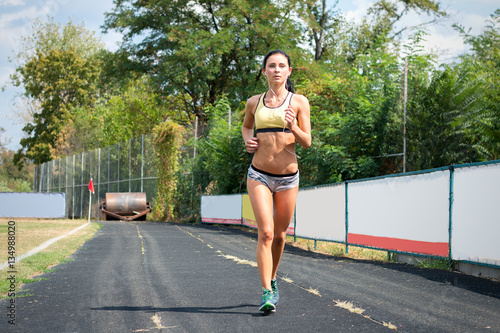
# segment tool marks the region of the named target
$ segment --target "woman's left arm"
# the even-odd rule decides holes
[[[310,109],[310,106],[308,100],[305,96],[299,95],[294,95],[294,106],[289,106],[285,111],[285,119],[287,123],[288,127],[294,135],[297,141],[301,146],[305,148],[310,148],[312,139],[311,136]],[[294,122],[295,117],[299,122]]]

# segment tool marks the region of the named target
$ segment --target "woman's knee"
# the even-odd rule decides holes
[[[269,230],[259,230],[258,234],[259,240],[265,244],[269,243],[269,244],[273,242],[274,237],[274,233],[272,229],[267,229]]]
[[[273,243],[280,245],[283,245],[285,243],[286,237],[286,233],[276,233],[275,235],[274,233]]]

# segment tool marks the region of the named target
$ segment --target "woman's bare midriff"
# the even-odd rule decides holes
[[[259,144],[259,148],[255,151],[252,163],[255,167],[261,170],[278,175],[295,173],[297,171],[298,167],[296,156],[291,153],[295,153],[295,138],[293,134],[280,132],[265,132],[263,133],[258,133],[257,136]],[[285,150],[284,141],[287,145]]]

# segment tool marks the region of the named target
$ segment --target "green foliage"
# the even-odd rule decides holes
[[[42,52],[43,54],[47,54],[54,50],[65,51],[73,51],[84,59],[89,59],[93,57],[104,48],[104,44],[99,38],[95,36],[95,32],[87,30],[83,23],[76,24],[70,19],[64,26],[54,21],[53,17],[47,16],[46,20],[37,18],[34,20],[30,31],[25,35],[20,36],[20,43],[18,51],[10,60],[15,63],[18,67],[26,64],[36,57],[38,52]],[[12,79],[16,80],[16,74],[14,74]]]
[[[24,88],[24,94],[28,99],[28,104],[35,105],[38,109],[33,113],[32,118],[23,129],[28,136],[20,141],[22,147],[13,158],[18,166],[22,166],[22,160],[26,158],[32,160],[37,164],[59,157],[62,153],[57,145],[65,140],[63,128],[72,119],[71,108],[90,105],[95,100],[99,65],[95,56],[104,45],[94,37],[94,33],[85,29],[83,25],[74,25],[70,20],[64,27],[56,23],[49,17],[47,21],[35,20],[30,34],[21,37],[21,43],[20,50],[12,60],[17,63],[16,71],[11,77],[12,84]]]
[[[397,145],[388,141],[392,128],[398,124],[394,119],[398,111],[397,106],[399,94],[400,65],[395,55],[389,54],[382,48],[373,49],[357,58],[354,66],[346,70],[343,64],[331,64],[331,70],[315,81],[308,83],[301,92],[308,96],[311,104],[311,115],[313,142],[312,147],[305,151],[299,147],[301,170],[301,183],[306,186],[379,175],[382,161],[376,158],[381,155],[396,153]]]
[[[178,1],[151,0],[153,1],[120,1],[111,12],[106,14],[105,29],[118,31],[125,34],[121,52],[128,53],[135,62],[135,70],[146,73],[152,77],[162,93],[166,95],[175,95],[184,100],[184,112],[194,121],[194,116],[198,116],[203,128],[206,122],[203,111],[204,105],[213,104],[222,95],[227,94],[233,106],[254,93],[263,89],[259,68],[261,59],[272,48],[283,48],[289,50],[292,56],[299,53],[300,34],[298,22],[291,18],[294,1],[244,0],[189,1],[185,0]]]
[[[242,119],[232,116],[232,122],[228,124],[228,115],[231,111],[229,101],[224,95],[213,106],[209,105],[204,108],[209,120],[207,129],[203,138],[199,140],[197,147],[198,154],[196,160],[194,172],[199,176],[204,176],[205,183],[201,185],[205,190],[213,194],[236,193],[240,193],[246,191],[246,170],[248,169],[251,159],[251,155],[246,153],[241,133]],[[202,183],[204,179],[199,179]]]
[[[468,98],[464,100],[464,111],[457,116],[456,123],[456,128],[467,136],[469,143],[477,152],[482,160],[500,159],[500,9],[497,9],[491,17],[483,33],[477,36],[472,36],[462,27],[457,27],[463,36],[466,42],[472,46],[475,54],[462,56],[462,63],[456,67],[459,71],[469,73],[466,85],[470,93]]]
[[[172,220],[174,216],[175,201],[174,200],[176,189],[176,175],[178,168],[178,159],[182,143],[183,127],[171,121],[167,121],[157,125],[153,129],[154,143],[157,156],[157,162],[158,176],[156,185],[157,189],[157,193],[152,213],[153,218],[161,220]]]
[[[27,124],[23,129],[29,137],[21,139],[21,144],[26,150],[25,154],[21,148],[15,158],[16,162],[25,157],[32,160],[37,164],[43,163],[59,156],[56,145],[59,134],[65,123],[72,118],[70,111],[71,107],[81,106],[90,104],[94,98],[95,84],[97,78],[98,68],[95,62],[83,59],[72,50],[66,51],[53,50],[46,54],[39,51],[35,57],[23,67],[18,67],[17,72],[21,81],[15,82],[18,86],[22,85],[25,90],[25,95],[40,102],[41,112],[34,114],[34,123]]]
[[[34,164],[24,164],[22,172],[13,162],[14,151],[6,148],[4,143],[1,139],[1,135],[5,130],[0,126],[0,192],[31,192],[33,188],[33,174]]]
[[[168,106],[164,103],[155,92],[149,79],[145,77],[141,77],[131,81],[121,90],[119,94],[109,96],[96,106],[94,119],[100,123],[102,139],[101,144],[108,145],[112,144],[145,134],[151,133],[151,128],[161,123],[169,118]]]

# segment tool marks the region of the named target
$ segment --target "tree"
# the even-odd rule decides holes
[[[24,87],[26,96],[40,102],[41,112],[34,115],[34,123],[27,124],[23,129],[29,137],[22,139],[20,143],[23,147],[15,154],[15,162],[19,163],[25,157],[34,161],[36,165],[56,158],[60,155],[56,148],[56,142],[60,132],[66,122],[72,118],[70,111],[72,107],[85,105],[94,99],[95,85],[99,70],[98,65],[90,59],[86,60],[80,57],[72,50],[53,50],[45,54],[39,50],[35,57],[23,67],[18,67],[16,71],[18,80],[15,85]]]
[[[22,148],[14,155],[14,160],[18,165],[22,165],[21,161],[26,158],[31,159],[38,164],[52,159],[61,155],[55,146],[62,128],[71,118],[71,107],[88,103],[94,99],[99,68],[96,54],[103,48],[103,44],[90,32],[84,28],[83,24],[76,25],[69,21],[64,27],[56,23],[49,17],[46,22],[35,20],[32,27],[32,33],[26,36],[22,36],[20,49],[11,61],[17,64],[16,72],[11,77],[11,84],[25,88],[24,98],[30,114],[27,118],[28,122],[23,129],[29,137],[21,140]]]
[[[100,39],[95,36],[95,32],[86,29],[83,22],[76,25],[71,19],[64,25],[54,22],[53,18],[49,16],[44,20],[37,18],[34,21],[31,28],[31,33],[20,37],[20,45],[14,56],[8,59],[18,67],[21,67],[37,56],[37,50],[45,54],[53,50],[67,51],[72,50],[81,57],[87,59],[92,57],[104,48],[104,44]]]
[[[162,95],[175,96],[184,102],[185,112],[193,122],[196,115],[203,125],[207,122],[203,111],[204,105],[213,104],[223,93],[227,95],[233,106],[238,105],[240,101],[263,89],[262,74],[259,69],[261,57],[273,48],[283,48],[294,54],[301,55],[297,48],[301,38],[297,24],[291,17],[292,13],[288,9],[292,1],[277,2],[268,0],[202,0],[190,1],[186,0],[174,1],[159,0],[145,1],[118,1],[112,12],[106,14],[105,31],[116,30],[124,34],[122,49],[136,62],[136,70],[147,74],[154,79]]]
[[[325,41],[335,30],[340,21],[339,12],[334,10],[338,3],[338,0],[334,3],[330,9],[327,9],[326,0],[314,1],[308,0],[310,1],[298,1],[299,8],[297,12],[305,23],[307,32],[309,36],[310,43],[313,48],[314,58],[317,61],[321,60],[329,45]]]
[[[167,120],[175,121],[182,124],[182,119],[178,119],[176,114],[172,109],[176,105],[167,97],[159,96],[151,83],[151,79],[145,76],[143,76],[129,82],[117,93],[109,96],[97,103],[96,107],[81,116],[87,115],[93,118],[89,122],[95,123],[101,136],[99,143],[101,147],[119,142],[145,134],[151,133],[153,127]]]
[[[426,87],[421,87],[418,91],[413,89],[408,102],[408,170],[413,171],[428,169],[454,164],[478,161],[475,150],[468,144],[464,134],[454,130],[454,123],[457,117],[464,113],[467,103],[463,102],[471,97],[471,92],[477,89],[477,82],[470,83],[472,72],[444,66],[442,70],[435,70],[430,81]]]
[[[0,192],[28,192],[32,191],[33,183],[33,164],[24,164],[24,170],[20,171],[18,167],[13,162],[13,158],[14,152],[11,150],[6,148],[5,146],[7,142],[2,138],[2,134],[5,132],[5,128],[0,127]]]
[[[350,63],[354,62],[358,55],[366,53],[370,49],[375,49],[381,45],[380,40],[384,40],[383,45],[387,47],[391,44],[398,44],[398,39],[404,31],[417,28],[435,23],[438,19],[448,15],[440,9],[439,2],[432,0],[399,0],[395,1],[383,0],[379,0],[372,5],[363,21],[354,31],[351,36],[347,49],[347,61]],[[425,13],[433,18],[431,20],[418,26],[409,26],[405,25],[397,31],[397,24],[407,15],[412,11],[418,14]]]
[[[477,36],[472,35],[462,26],[455,25],[456,29],[461,33],[466,43],[472,46],[472,54],[466,54],[461,57],[461,63],[458,67],[471,73],[470,78],[467,82],[467,86],[475,86],[475,90],[470,92],[470,96],[466,101],[466,111],[458,116],[456,124],[457,130],[465,133],[479,154],[482,160],[500,159],[500,33],[500,8],[491,15],[483,33]]]
[[[411,11],[414,11],[418,14],[425,13],[430,16],[434,16],[431,20],[419,25],[419,28],[437,22],[438,19],[447,15],[444,11],[440,10],[439,1],[431,0],[399,0],[395,1],[383,0],[379,0],[369,9],[368,14],[380,15],[387,25],[388,29],[394,32],[392,38],[402,34],[402,33],[408,29],[416,28],[411,26],[403,26],[399,31],[394,31],[395,26],[401,19]]]

